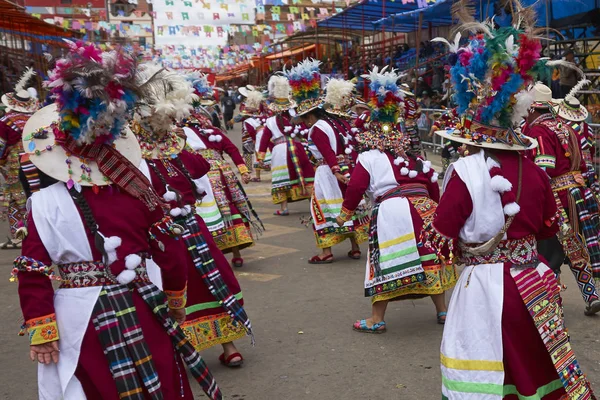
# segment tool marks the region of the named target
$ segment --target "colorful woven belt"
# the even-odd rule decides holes
[[[283,144],[287,142],[287,140],[285,136],[282,136],[271,140],[274,146],[276,145]]]
[[[571,189],[571,188],[585,186],[585,181],[580,171],[571,171],[567,173],[551,179],[551,186],[554,191],[559,191]]]
[[[118,283],[115,276],[101,261],[90,261],[86,262],[63,264],[59,264],[58,268],[61,279],[61,283],[60,288],[75,288],[110,285]],[[146,269],[145,258],[136,270],[136,278],[132,281],[136,283],[150,282]]]
[[[478,246],[479,244],[472,245],[461,243],[462,255],[460,262],[465,265],[473,265],[486,264],[503,263],[507,262],[517,266],[525,266],[531,264],[536,264],[538,260],[537,242],[534,235],[530,235],[519,239],[505,240],[501,241],[492,253],[483,256],[470,254],[468,251],[468,246]]]

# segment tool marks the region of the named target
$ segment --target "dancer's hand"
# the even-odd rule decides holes
[[[30,358],[33,362],[37,361],[41,363],[49,365],[51,362],[58,363],[59,358],[59,354],[58,341],[50,342],[38,345],[30,345]]]
[[[336,219],[336,221],[339,226],[343,226],[345,222],[341,217],[342,216],[337,216]]]
[[[342,174],[336,171],[335,176],[339,182],[341,182],[343,184],[348,184],[346,183],[350,180],[347,177]]]
[[[241,176],[244,184],[248,184],[249,183],[251,179],[251,175],[248,173],[243,173]]]
[[[169,311],[170,315],[177,323],[181,324],[185,322],[186,318],[186,313],[185,308],[181,308],[183,309],[170,309]]]

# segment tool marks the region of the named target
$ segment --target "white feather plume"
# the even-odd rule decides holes
[[[273,98],[283,99],[284,98],[288,98],[291,94],[291,87],[288,80],[285,76],[278,75],[274,75],[269,79],[268,86],[269,96]]]
[[[574,98],[580,90],[582,90],[584,86],[591,84],[590,80],[583,78],[585,79],[580,80],[570,91],[565,97],[565,99]]]
[[[458,50],[460,45],[459,45],[462,35],[459,31],[455,36],[454,38],[454,42],[450,43],[447,39],[440,37],[434,38],[430,41],[433,42],[440,42],[445,44],[449,47],[449,51],[453,53],[457,53]]]
[[[511,119],[514,126],[518,125],[524,117],[528,115],[529,109],[533,103],[535,99],[534,92],[525,89],[515,94],[516,103],[513,107],[513,113]]]
[[[354,88],[354,83],[341,79],[330,79],[326,86],[326,90],[325,103],[334,105],[340,108],[348,106],[352,99],[352,92]]]
[[[32,77],[36,75],[36,72],[30,67],[28,67],[21,76],[16,86],[15,87],[15,92],[17,93],[20,91],[25,90],[25,88],[28,82]]]
[[[251,90],[247,92],[247,94],[246,98],[244,102],[245,106],[249,108],[250,109],[255,110],[260,108],[260,105],[263,100],[263,96],[261,92],[255,90]]]
[[[572,69],[578,72],[578,73],[581,77],[585,79],[585,73],[575,64],[571,62],[563,60],[550,60],[552,61],[547,61],[546,65],[552,67],[560,67],[560,66]]]

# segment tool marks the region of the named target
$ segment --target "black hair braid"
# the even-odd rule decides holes
[[[191,186],[192,190],[193,193],[196,199],[200,200],[201,198],[197,190],[196,189],[196,185],[188,169],[187,169],[182,161],[179,156],[178,156],[174,158],[175,162],[188,181]]]

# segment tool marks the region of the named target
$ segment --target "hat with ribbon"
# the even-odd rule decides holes
[[[19,80],[13,92],[6,93],[1,98],[2,103],[6,106],[7,110],[11,110],[17,112],[29,114],[36,112],[40,106],[37,96],[37,91],[33,88],[25,88],[27,84],[34,75],[35,77],[35,71],[31,68],[27,68]]]
[[[43,84],[50,90],[55,103],[36,112],[26,123],[22,140],[26,155],[39,170],[53,178],[66,183],[67,187],[80,191],[82,186],[91,186],[96,194],[100,187],[113,183],[121,190],[139,199],[151,209],[163,204],[155,193],[147,179],[138,169],[141,159],[141,152],[137,141],[127,126],[131,113],[138,99],[143,98],[147,85],[140,85],[136,78],[137,60],[121,48],[104,52],[92,44],[67,41],[69,50],[64,58],[57,60],[55,68],[50,72],[48,81]]]
[[[321,106],[322,102],[321,97],[321,74],[319,69],[321,62],[313,59],[305,59],[289,70],[284,71],[290,83],[293,98],[296,103],[296,114],[299,117]]]
[[[588,117],[589,114],[587,109],[580,102],[575,96],[583,87],[591,83],[588,79],[581,79],[578,83],[564,98],[565,99],[556,100],[556,104],[553,105],[553,111],[560,117],[569,121],[580,122],[585,121]]]
[[[268,93],[270,101],[268,106],[271,111],[278,113],[294,108],[297,104],[291,98],[291,87],[287,77],[281,74],[277,74],[270,77],[268,84]]]

